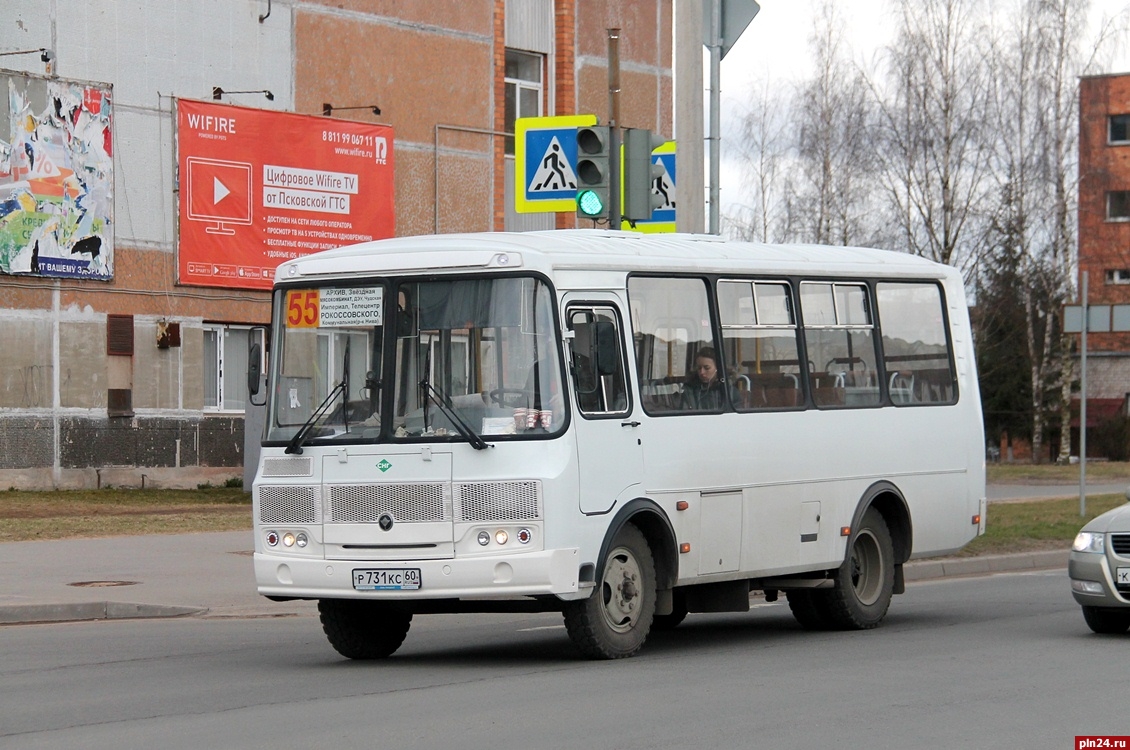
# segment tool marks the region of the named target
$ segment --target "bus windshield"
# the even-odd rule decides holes
[[[291,442],[291,452],[298,452],[302,444],[341,441],[452,440],[485,447],[483,439],[547,436],[561,431],[566,419],[551,291],[545,283],[532,277],[384,281],[288,290],[280,294],[276,320],[280,334],[273,360],[276,373],[267,440]]]

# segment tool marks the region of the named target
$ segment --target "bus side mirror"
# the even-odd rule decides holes
[[[248,352],[247,383],[250,403],[255,406],[263,406],[266,402],[265,394],[263,399],[257,402],[254,397],[259,394],[262,374],[262,348],[259,339],[264,329],[257,327],[251,330],[250,343]]]
[[[598,320],[594,325],[594,361],[595,369],[597,376],[612,375],[618,372],[620,368],[620,350],[615,325],[610,322]]]

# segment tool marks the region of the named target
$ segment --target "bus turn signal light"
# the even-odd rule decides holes
[[[972,524],[975,525],[979,525],[981,521],[981,516],[980,514],[976,514],[972,516]]]
[[[676,511],[686,511],[689,507],[689,503],[686,501],[677,501],[676,506]]]
[[[843,537],[850,536],[851,532],[851,526],[842,526],[840,532]]]
[[[690,543],[682,543],[680,546],[680,553],[689,553],[691,548]]]

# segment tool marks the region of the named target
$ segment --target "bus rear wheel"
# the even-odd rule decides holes
[[[402,608],[383,602],[335,599],[322,599],[317,603],[323,629],[330,643],[338,653],[350,659],[367,660],[386,658],[396,651],[403,642],[410,627],[412,614]]]
[[[857,630],[875,628],[886,615],[893,594],[894,576],[894,556],[892,539],[887,525],[882,515],[875,508],[869,508],[851,537],[845,562],[836,572],[834,588],[819,592],[827,598],[822,602],[830,625],[837,628]]]
[[[630,657],[642,648],[652,624],[656,601],[656,590],[654,560],[649,546],[643,534],[634,525],[626,524],[617,534],[604,561],[603,574],[594,592],[586,599],[567,603],[564,610],[565,625],[572,641],[587,658],[610,659]]]

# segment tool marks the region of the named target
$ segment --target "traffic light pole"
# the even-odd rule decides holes
[[[606,30],[608,35],[608,79],[610,120],[609,125],[609,145],[610,149],[609,168],[609,223],[611,229],[620,229],[622,222],[620,200],[621,191],[620,158],[620,91],[619,28],[611,28]]]

